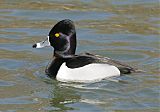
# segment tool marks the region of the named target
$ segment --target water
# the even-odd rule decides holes
[[[7,0],[5,1],[0,1],[0,81],[0,111],[5,112],[52,112],[57,111],[61,112],[65,111],[72,112],[123,112],[155,112],[159,111],[160,100],[159,73],[159,46],[160,42],[159,35],[159,0],[105,0],[80,0],[76,1],[68,0],[38,0],[40,1],[32,0]],[[76,25],[78,40],[78,44],[77,53],[86,51],[113,58],[138,67],[147,72],[128,75],[108,80],[103,80],[99,82],[86,84],[72,83],[62,83],[48,78],[44,72],[45,68],[52,56],[52,48],[34,49],[31,47],[33,43],[38,42],[45,39],[49,31],[57,21],[64,19],[65,18],[72,19]]]

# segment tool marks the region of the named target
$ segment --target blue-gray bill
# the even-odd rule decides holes
[[[49,38],[47,37],[44,41],[37,43],[32,46],[34,48],[41,48],[45,47],[50,46]]]

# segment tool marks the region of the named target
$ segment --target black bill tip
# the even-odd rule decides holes
[[[37,44],[35,44],[31,47],[36,48],[37,46]]]

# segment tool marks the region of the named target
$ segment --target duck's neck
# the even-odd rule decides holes
[[[66,54],[54,52],[54,56],[52,61],[47,67],[45,71],[47,75],[51,78],[56,78],[56,76],[58,72],[58,71],[63,63],[69,59],[73,58],[75,55],[76,54]]]

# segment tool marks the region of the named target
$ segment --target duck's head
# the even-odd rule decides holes
[[[46,46],[52,46],[54,49],[54,55],[57,56],[62,55],[60,54],[65,55],[74,55],[76,50],[76,33],[74,24],[71,20],[67,19],[63,20],[59,22],[53,27],[49,33],[49,34],[46,40],[43,41],[35,44],[34,43],[33,48],[42,48]]]

